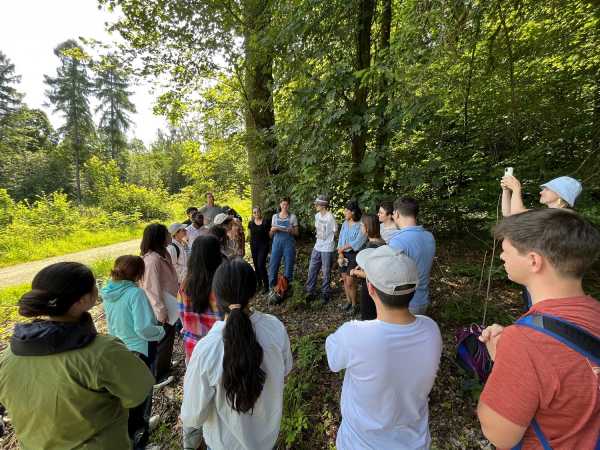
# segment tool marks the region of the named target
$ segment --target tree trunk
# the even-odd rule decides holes
[[[264,208],[268,190],[269,177],[277,173],[279,165],[276,153],[276,141],[274,133],[275,119],[272,88],[273,82],[273,52],[269,45],[265,43],[265,36],[271,21],[271,12],[268,0],[246,0],[244,4],[244,18],[245,34],[244,38],[245,60],[244,88],[245,102],[245,112],[246,146],[248,154],[252,200],[253,205],[259,205]]]
[[[368,127],[365,121],[365,116],[368,106],[367,102],[368,96],[368,88],[359,77],[355,83],[354,95],[351,105],[351,124],[359,124],[358,129],[351,129],[351,147],[352,169],[350,181],[350,193],[353,195],[358,194],[358,188],[362,180],[362,175],[360,169],[365,153],[368,134]],[[375,0],[360,0],[358,9],[356,43],[357,49],[355,67],[356,72],[370,68],[371,56],[371,29],[375,4]]]
[[[377,161],[375,170],[374,185],[377,192],[382,192],[384,188],[385,176],[385,155],[389,147],[389,141],[390,137],[389,128],[389,118],[387,112],[389,100],[388,92],[389,84],[385,73],[380,80],[379,91],[380,102],[379,107],[380,114],[376,137],[376,141]],[[381,64],[383,58],[389,58],[388,52],[390,45],[392,14],[392,0],[383,0],[380,36],[380,52],[383,57],[379,59]]]

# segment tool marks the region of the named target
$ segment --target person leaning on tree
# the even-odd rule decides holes
[[[535,329],[518,325],[504,327],[494,324],[484,330],[480,339],[486,344],[494,365],[480,397],[477,411],[483,433],[490,442],[499,448],[510,448],[519,445],[522,450],[541,449],[542,444],[533,426],[538,428],[552,449],[594,450],[599,439],[600,415],[599,365],[557,339]],[[506,217],[494,230],[494,237],[502,241],[502,252],[500,256],[509,279],[526,287],[531,294],[533,305],[524,316],[546,315],[568,321],[600,340],[600,302],[586,294],[582,285],[583,276],[600,254],[600,232],[577,214],[565,209],[538,209]]]

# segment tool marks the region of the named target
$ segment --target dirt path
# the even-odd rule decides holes
[[[139,250],[140,238],[128,241],[68,254],[2,268],[0,268],[0,288],[31,282],[36,273],[43,268],[53,263],[64,261],[75,261],[83,263],[90,263],[98,259],[115,257],[124,254],[138,254]]]

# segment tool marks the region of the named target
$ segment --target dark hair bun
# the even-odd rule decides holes
[[[59,305],[58,298],[47,291],[40,289],[34,289],[24,294],[19,301],[19,314],[25,317],[33,317],[45,315],[61,315],[55,313],[55,311]]]

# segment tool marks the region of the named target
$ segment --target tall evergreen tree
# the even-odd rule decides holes
[[[110,155],[113,160],[117,159],[126,145],[125,133],[128,129],[131,123],[128,113],[136,113],[135,105],[128,99],[132,92],[128,90],[129,86],[128,73],[114,55],[109,55],[102,58],[96,66],[95,93],[100,103],[95,112],[100,114],[99,130],[107,136],[110,149]]]
[[[2,120],[5,116],[19,108],[23,96],[13,85],[19,82],[21,77],[15,74],[15,67],[4,53],[0,51],[0,120]]]
[[[55,55],[60,58],[60,65],[57,70],[57,74],[55,78],[45,75],[45,82],[50,88],[45,92],[56,113],[61,111],[66,121],[59,131],[68,143],[73,153],[75,169],[76,192],[77,200],[81,202],[81,167],[85,161],[86,151],[86,142],[89,135],[94,133],[94,124],[90,110],[88,97],[92,91],[93,84],[88,75],[87,58],[82,48],[72,39],[59,44],[54,51]]]

